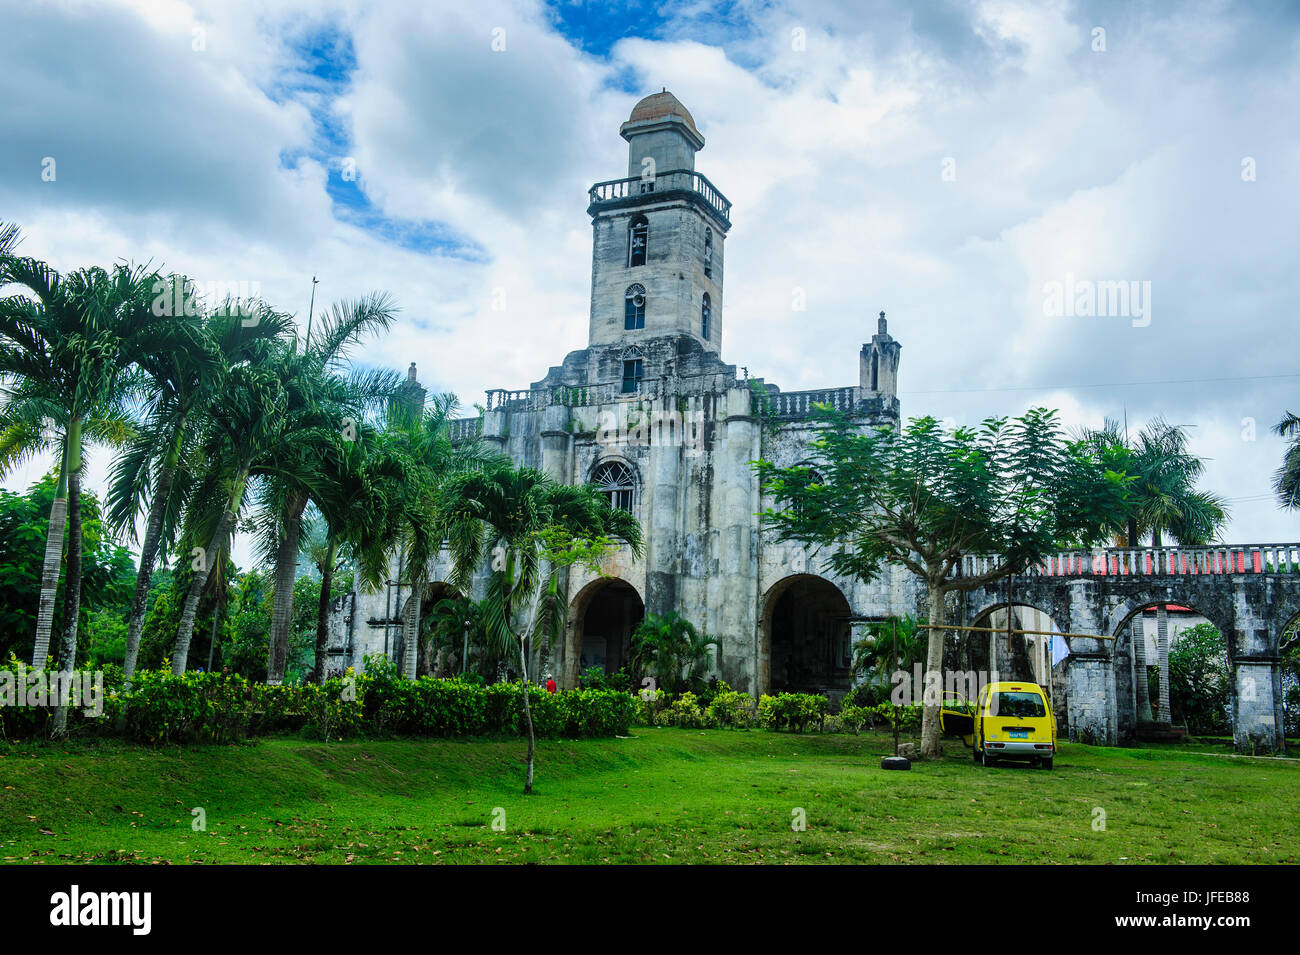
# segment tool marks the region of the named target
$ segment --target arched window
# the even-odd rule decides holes
[[[633,507],[633,497],[635,486],[634,476],[629,466],[617,461],[608,461],[601,464],[594,470],[590,482],[601,493],[608,497],[612,507],[631,512]]]
[[[701,309],[701,336],[707,340],[710,338],[711,326],[711,300],[708,293],[703,294]]]
[[[629,231],[628,267],[646,265],[648,246],[648,221],[644,215],[638,215],[630,222]]]
[[[703,265],[705,277],[712,277],[712,267],[713,235],[711,229],[706,227],[704,242]]]
[[[820,472],[816,469],[811,461],[805,460],[794,465],[798,470],[789,483],[805,490],[826,484]],[[797,503],[791,508],[797,515],[801,516],[805,513],[806,509],[803,503]]]
[[[625,330],[643,329],[645,325],[645,307],[646,295],[644,287],[638,283],[629,286],[625,292]]]

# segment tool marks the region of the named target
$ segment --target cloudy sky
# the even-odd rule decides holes
[[[626,173],[626,147],[617,130],[638,98],[666,86],[689,107],[708,142],[696,165],[734,202],[728,245],[723,357],[788,390],[856,384],[858,351],[883,308],[903,349],[899,383],[905,416],[927,413],[964,423],[1045,403],[1074,425],[1125,416],[1134,428],[1156,414],[1191,427],[1194,450],[1208,459],[1208,485],[1232,502],[1228,542],[1300,540],[1300,518],[1277,511],[1268,490],[1283,444],[1268,430],[1287,408],[1300,411],[1295,305],[1300,301],[1300,14],[1291,3],[979,2],[582,2],[523,0],[249,3],[242,0],[2,1],[6,94],[0,101],[0,218],[17,220],[27,236],[22,249],[64,269],[122,259],[152,262],[208,282],[253,282],[268,300],[305,318],[313,274],[323,300],[388,289],[403,308],[397,330],[362,350],[364,361],[402,368],[414,360],[425,386],[481,402],[484,388],[524,388],[586,339],[591,249],[586,189]],[[1052,293],[1072,282],[1136,282],[1128,314],[1053,314]],[[6,486],[26,486],[39,466],[8,476]],[[89,484],[102,482],[103,460],[95,459]]]

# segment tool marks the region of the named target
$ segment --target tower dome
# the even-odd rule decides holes
[[[673,94],[665,89],[659,93],[652,94],[640,100],[634,107],[628,120],[622,128],[648,123],[671,121],[675,118],[685,124],[688,129],[698,137],[702,138],[689,111]]]

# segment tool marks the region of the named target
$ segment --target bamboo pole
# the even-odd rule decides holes
[[[1113,640],[1117,637],[1103,635],[1034,630],[1013,629],[1009,632],[1018,634],[1057,636],[1105,640]],[[1002,634],[1009,631],[1003,628],[978,627],[955,625],[937,625],[919,624],[916,629],[934,629],[994,633]]]

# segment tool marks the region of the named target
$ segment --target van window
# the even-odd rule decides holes
[[[1014,718],[1025,718],[1044,717],[1046,713],[1042,698],[1039,694],[1031,692],[1017,692],[1004,691],[997,693],[997,697],[988,711],[999,716]]]

